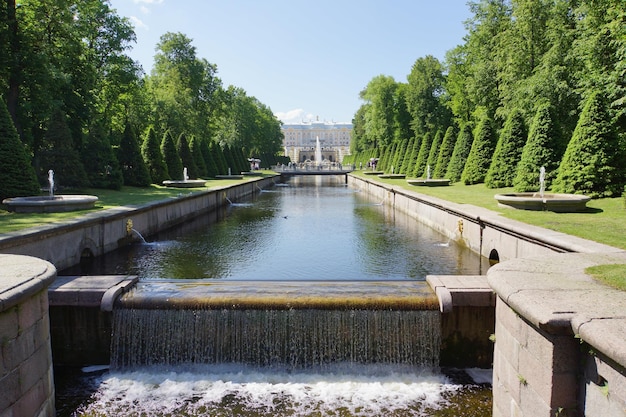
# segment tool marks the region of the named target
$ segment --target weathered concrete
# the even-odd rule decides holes
[[[55,416],[52,358],[49,330],[47,287],[56,279],[56,270],[52,264],[36,258],[23,256],[0,255],[0,417],[23,416]]]
[[[138,280],[138,276],[114,275],[107,276],[60,276],[49,288],[51,346],[54,356],[55,365],[68,366],[104,365],[110,363],[110,352],[112,328],[112,310],[113,304],[120,294],[129,290]]]
[[[597,282],[583,272],[587,267],[602,264],[626,264],[626,252],[603,254],[560,254],[513,260],[494,266],[487,274],[490,285],[498,295],[496,318],[494,365],[494,416],[510,416],[626,416],[626,303],[626,294]]]

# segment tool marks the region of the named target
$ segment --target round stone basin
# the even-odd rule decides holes
[[[91,195],[58,195],[54,196],[40,196],[18,197],[5,199],[2,203],[7,206],[7,211],[19,213],[43,213],[64,212],[89,209],[93,208],[99,197]]]
[[[450,179],[410,179],[406,181],[408,184],[416,186],[426,186],[431,187],[444,186],[448,186],[450,183]]]
[[[167,180],[163,181],[163,185],[167,187],[180,188],[193,188],[204,187],[206,183],[206,180]]]
[[[404,174],[381,174],[377,177],[384,179],[403,179],[407,176]]]
[[[559,212],[563,213],[568,212],[578,212],[586,210],[586,204],[591,198],[583,195],[569,194],[555,194],[545,193],[542,198],[539,193],[529,193],[516,193],[498,194],[494,196],[500,207],[512,208],[524,210],[545,211]]]

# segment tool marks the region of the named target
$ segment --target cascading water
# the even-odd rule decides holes
[[[316,140],[315,157],[315,163],[318,167],[319,166],[322,164],[322,159],[321,146],[320,141],[318,136],[316,136]]]

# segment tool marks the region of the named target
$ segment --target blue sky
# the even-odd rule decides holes
[[[130,18],[134,25],[137,39],[129,55],[141,63],[146,73],[151,71],[156,46],[161,35],[167,32],[180,32],[191,38],[198,57],[217,65],[218,75],[226,88],[229,84],[240,87],[266,105],[285,123],[313,119],[349,123],[362,103],[358,95],[373,77],[381,74],[394,77],[395,81],[404,82],[416,59],[430,54],[443,61],[447,51],[462,43],[466,33],[464,23],[470,16],[466,0],[320,0],[308,2],[289,0],[111,0],[111,5],[122,16]]]

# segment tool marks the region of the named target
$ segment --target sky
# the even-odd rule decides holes
[[[462,43],[466,32],[464,23],[470,16],[467,0],[318,0],[314,1],[282,0],[110,0],[111,6],[121,16],[129,18],[135,29],[137,41],[127,53],[141,64],[146,74],[151,72],[156,47],[161,36],[168,32],[179,32],[191,39],[197,56],[217,66],[217,74],[226,89],[230,85],[241,88],[267,106],[283,123],[297,123],[304,121],[351,122],[362,101],[358,95],[373,78],[379,75],[391,76],[398,82],[405,82],[417,58],[431,55],[443,61],[447,52]]]

